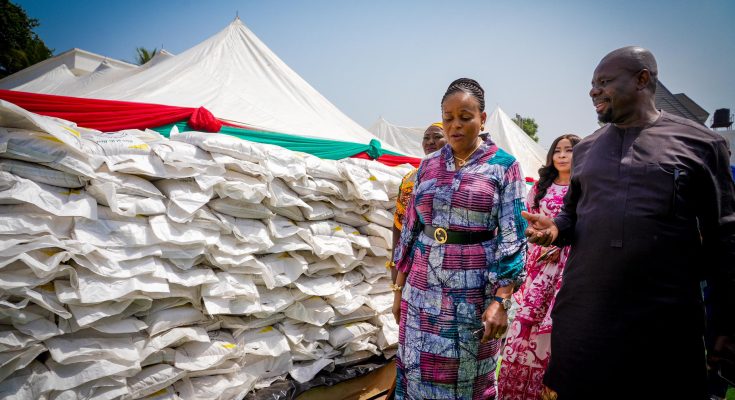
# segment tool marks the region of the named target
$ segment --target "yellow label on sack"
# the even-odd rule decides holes
[[[164,388],[147,396],[145,397],[148,398],[154,398],[161,395],[167,394],[167,388]]]
[[[232,349],[237,347],[237,345],[232,343],[226,343],[222,345],[222,346],[227,349]]]
[[[360,235],[360,232],[358,231],[354,231],[350,233],[353,235]]]
[[[292,257],[287,253],[283,253],[276,258],[280,259],[284,259]]]
[[[372,175],[368,178],[368,180],[373,181],[377,181],[377,177],[376,177]]]
[[[42,289],[50,292],[54,292],[55,290],[55,286],[53,281],[42,285],[36,286],[36,289]]]
[[[38,250],[42,253],[50,257],[62,251],[59,249],[47,248],[45,249]]]
[[[40,139],[44,139],[53,142],[60,143],[64,143],[55,136],[47,135],[39,135],[38,138]]]
[[[149,148],[150,147],[146,144],[140,144],[138,145],[132,145],[127,147],[131,149],[148,150]]]
[[[70,189],[67,191],[63,191],[59,193],[62,195],[77,195],[81,194],[81,191],[76,189]]]
[[[269,332],[273,330],[273,328],[272,326],[268,326],[264,328],[259,331],[259,333],[265,333]]]
[[[336,227],[332,229],[335,231],[341,231],[344,229],[340,226],[336,226]]]
[[[77,137],[80,137],[80,133],[77,131],[69,127],[62,125],[60,126],[70,132]]]

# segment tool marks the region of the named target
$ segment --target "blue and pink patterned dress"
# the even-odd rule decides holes
[[[394,257],[398,269],[409,274],[402,296],[397,373],[396,399],[493,399],[496,393],[494,374],[500,346],[499,339],[482,344],[473,332],[482,328],[482,314],[489,305],[498,287],[514,284],[518,287],[523,280],[526,248],[524,233],[526,225],[520,214],[524,209],[523,194],[524,184],[518,163],[512,156],[500,149],[488,138],[461,169],[456,170],[450,145],[430,155],[421,164],[401,235]],[[496,238],[477,244],[440,244],[417,229],[417,223],[463,231],[496,231]]]

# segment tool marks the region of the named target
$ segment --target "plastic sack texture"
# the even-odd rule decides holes
[[[390,167],[364,159],[324,160],[271,145],[248,142],[230,136],[197,132],[172,133],[169,139],[150,131],[129,130],[103,133],[77,127],[72,123],[31,113],[0,100],[0,398],[59,399],[240,399],[283,378],[303,385],[323,371],[330,371],[378,356],[391,357],[397,345],[398,329],[390,314],[391,298],[389,273],[384,266],[390,252],[392,211],[400,180],[410,167]]]

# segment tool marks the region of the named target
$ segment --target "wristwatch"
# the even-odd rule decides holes
[[[510,309],[512,304],[512,302],[511,297],[505,298],[503,298],[499,296],[494,296],[493,299],[494,300],[500,303],[506,311]]]

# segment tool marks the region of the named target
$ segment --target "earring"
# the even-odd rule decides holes
[[[485,130],[485,126],[483,123],[481,126],[481,131],[484,131]]]

